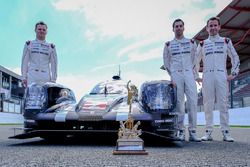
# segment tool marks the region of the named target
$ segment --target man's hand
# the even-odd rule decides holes
[[[171,84],[175,87],[176,87],[176,83],[173,81],[171,81]]]
[[[201,78],[197,78],[196,81],[200,86],[202,82],[202,79]]]
[[[231,74],[227,76],[227,80],[230,81],[234,79],[236,77]]]
[[[27,79],[23,79],[22,83],[24,87],[27,87]]]

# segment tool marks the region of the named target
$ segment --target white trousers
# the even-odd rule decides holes
[[[215,101],[215,98],[220,112],[220,120],[221,130],[229,130],[229,115],[227,107],[228,103],[228,86],[227,75],[223,72],[215,71],[217,72],[207,72],[203,73],[203,84],[202,88],[203,98],[205,117],[206,123],[206,130],[213,130],[213,113]]]
[[[28,85],[32,84],[33,83],[43,83],[51,81],[51,79],[49,71],[47,69],[46,71],[44,70],[30,69],[28,72],[27,79]]]
[[[191,70],[189,71],[174,72],[172,75],[172,80],[176,83],[177,87],[177,112],[179,113],[178,116],[178,125],[180,130],[184,130],[185,129],[184,125],[185,111],[185,103],[184,92],[185,94],[187,99],[188,123],[189,121],[188,129],[191,130],[196,130],[197,120],[197,101],[198,97],[197,93],[197,89],[193,73]]]

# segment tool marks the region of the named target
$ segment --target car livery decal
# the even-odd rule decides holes
[[[82,107],[83,110],[91,110],[89,109],[94,110],[104,110],[108,107],[107,102],[96,102],[92,101],[91,103],[91,101],[87,101],[87,103],[86,101]]]
[[[58,111],[60,112],[56,113],[55,118],[54,117],[55,122],[66,122],[66,118],[68,111]]]

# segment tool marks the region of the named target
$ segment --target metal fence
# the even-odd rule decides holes
[[[242,74],[233,80],[229,85],[229,91],[228,104],[228,108],[233,108],[246,107],[250,106],[250,72],[247,72]],[[198,112],[204,111],[203,108],[202,95],[203,94],[199,93],[198,108]],[[215,105],[214,109],[217,110],[218,108],[218,106],[216,102]]]

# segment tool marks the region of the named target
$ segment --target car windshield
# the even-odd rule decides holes
[[[100,83],[94,87],[90,93],[91,94],[126,94],[127,92],[126,84],[122,82],[116,81],[112,81],[114,82],[104,82]]]

